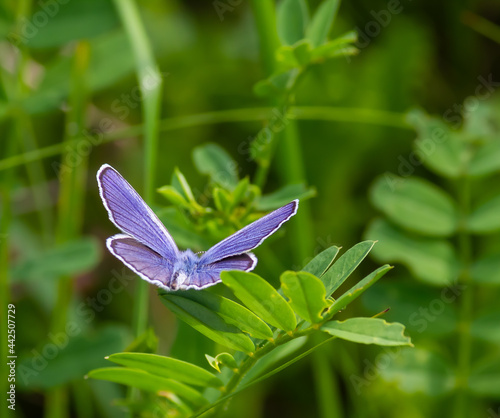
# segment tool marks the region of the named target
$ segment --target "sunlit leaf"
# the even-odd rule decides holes
[[[184,383],[199,386],[222,387],[223,383],[216,376],[204,369],[191,363],[172,358],[154,354],[140,353],[132,353],[127,352],[113,354],[108,357],[109,360],[121,365],[141,370],[157,376],[174,379]]]
[[[176,166],[172,175],[172,181],[171,179],[172,187],[176,190],[183,196],[185,200],[191,203],[196,203],[194,196],[190,187],[185,177]],[[160,191],[161,193],[161,188]]]
[[[373,250],[372,255],[378,260],[384,262],[400,262],[406,265],[416,277],[430,284],[441,286],[449,285],[455,281],[458,273],[459,267],[457,257],[452,246],[449,242],[439,239],[410,236],[384,220],[377,220],[369,226],[365,237],[380,240]]]
[[[323,311],[329,304],[325,299],[326,291],[324,286],[320,279],[310,273],[287,271],[281,275],[280,280],[282,284],[283,293],[290,299],[289,303],[293,310],[302,318],[311,323],[315,323],[319,322],[323,319],[321,315]]]
[[[353,31],[349,31],[343,35],[315,48],[311,53],[311,57],[313,61],[319,63],[332,58],[339,56],[344,56],[355,55],[359,52],[357,48],[352,45],[357,41],[357,32]]]
[[[219,365],[222,365],[234,370],[238,368],[236,361],[232,355],[228,353],[219,353],[215,358],[207,354],[205,356],[210,365],[219,372],[221,372]]]
[[[269,283],[259,276],[253,273],[238,271],[222,271],[221,278],[223,283],[233,290],[237,298],[241,300],[249,309],[266,322],[280,329],[287,331],[292,331],[296,326],[296,320],[295,315],[289,305],[283,298]]]
[[[88,373],[88,377],[95,379],[106,380],[141,389],[161,395],[163,391],[166,394],[170,392],[174,393],[197,406],[205,406],[208,402],[198,391],[188,386],[173,379],[165,378],[155,375],[146,372],[138,369],[115,367],[110,367],[93,370]]]
[[[500,195],[493,198],[474,209],[467,220],[467,224],[469,231],[479,234],[483,234],[492,233],[500,230]]]
[[[342,309],[363,293],[375,283],[382,277],[390,270],[391,270],[393,266],[385,265],[380,267],[374,271],[364,278],[350,289],[339,297],[329,308],[329,314],[324,316],[328,318],[336,314],[336,312]]]
[[[228,324],[219,316],[209,309],[189,299],[168,293],[164,293],[161,297],[162,302],[174,313],[182,320],[207,337],[220,344],[233,349],[249,353],[254,351],[255,348],[253,342],[235,326]]]
[[[357,244],[345,252],[321,278],[321,279],[325,285],[327,291],[326,296],[329,297],[335,290],[339,288],[342,284],[359,265],[372,249],[375,244],[375,241],[365,241]]]
[[[399,323],[389,323],[382,319],[378,318],[352,318],[344,321],[330,321],[321,326],[321,330],[339,338],[363,344],[375,344],[385,346],[389,346],[412,345],[409,337],[404,335],[405,327]]]
[[[414,177],[406,179],[401,178],[388,181],[386,177],[381,177],[375,183],[371,191],[371,199],[374,205],[380,210],[393,222],[406,229],[430,236],[448,236],[456,231],[459,217],[458,210],[452,199],[443,191],[429,182]]]
[[[273,333],[267,324],[252,312],[243,306],[229,299],[208,291],[189,290],[182,293],[182,296],[192,300],[202,305],[221,316],[226,322],[232,324],[256,338],[265,339],[269,339],[273,338]]]
[[[340,1],[338,0],[324,0],[318,7],[306,32],[308,38],[314,46],[318,46],[324,43],[335,19]]]

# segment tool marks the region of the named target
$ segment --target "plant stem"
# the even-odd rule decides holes
[[[145,140],[144,191],[145,201],[149,204],[153,204],[154,192],[154,177],[156,170],[158,136],[159,138],[159,121],[161,101],[161,89],[162,83],[161,76],[155,61],[152,49],[150,44],[137,6],[133,0],[113,0],[123,25],[128,35],[136,61],[136,71],[142,98],[142,113],[144,122],[143,133]],[[138,288],[134,313],[133,327],[136,337],[146,331],[148,312],[148,284],[140,279],[137,283]]]
[[[56,243],[60,244],[76,238],[81,232],[87,165],[87,155],[79,155],[80,159],[78,164],[74,167],[68,167],[62,164],[58,174],[60,186],[58,206],[58,223],[56,231]],[[66,124],[65,144],[71,143],[74,137],[85,129],[85,119],[87,99],[88,99],[85,80],[88,66],[90,53],[88,43],[83,41],[76,45],[71,79],[70,110],[67,115]],[[52,333],[65,332],[71,303],[73,296],[73,288],[74,282],[72,276],[64,276],[59,278],[57,286],[57,296],[52,316],[51,329]],[[47,391],[45,414],[47,418],[68,416],[68,400],[67,387],[57,387]],[[69,146],[67,152],[71,152]]]
[[[275,52],[280,43],[278,36],[276,27],[275,4],[273,0],[252,0],[251,4],[256,26],[258,32],[259,48],[264,69],[266,76],[270,75],[274,71],[275,65]]]
[[[2,318],[5,318],[10,300],[9,273],[9,228],[11,220],[11,206],[10,195],[14,178],[14,169],[4,175],[0,184],[0,284],[0,306],[2,310]],[[3,378],[0,387],[3,393],[8,392],[9,384],[7,377],[9,372],[6,360],[1,362],[0,369],[0,374]],[[8,137],[5,146],[5,154],[8,155],[14,154],[17,143],[12,137]],[[6,359],[9,354],[7,340],[4,340],[0,349],[0,354],[2,359]],[[0,323],[0,329],[1,335],[8,336],[8,324],[7,320],[3,319]],[[0,401],[0,406],[1,410],[6,411],[8,405],[6,396],[3,396]],[[13,355],[18,355],[16,351]]]
[[[470,401],[468,390],[468,380],[470,372],[470,364],[472,343],[470,331],[473,309],[473,302],[474,296],[470,273],[471,257],[471,238],[465,227],[465,222],[470,210],[470,179],[466,177],[461,180],[459,195],[459,201],[462,218],[462,226],[459,232],[459,252],[462,265],[462,270],[459,278],[459,282],[463,287],[461,302],[459,310],[459,317],[457,365],[457,400],[455,403],[454,418],[469,417]]]
[[[404,114],[369,109],[324,107],[311,107],[291,107],[288,112],[291,118],[299,120],[320,120],[350,123],[361,123],[403,129],[413,129],[404,121]],[[205,125],[230,122],[259,121],[268,120],[272,115],[272,107],[234,109],[211,112],[164,119],[160,123],[159,129],[164,132],[169,131]],[[64,151],[65,143],[59,143],[40,149],[8,157],[0,161],[0,171],[10,169],[34,161],[60,154]],[[104,144],[126,137],[138,135],[144,130],[144,125],[140,124],[102,135],[97,142]],[[74,138],[74,142],[86,140],[84,136]]]

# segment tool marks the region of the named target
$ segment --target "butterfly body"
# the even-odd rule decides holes
[[[281,225],[297,212],[298,200],[293,201],[243,228],[214,246],[199,256],[191,250],[179,251],[174,241],[159,219],[127,181],[112,167],[106,164],[98,170],[97,179],[101,198],[111,221],[125,233],[115,235],[107,239],[106,243],[110,252],[132,270],[145,280],[167,290],[202,289],[220,282],[220,272],[227,270],[237,270],[250,271],[256,266],[257,258],[250,251],[259,245],[270,235],[277,231]]]

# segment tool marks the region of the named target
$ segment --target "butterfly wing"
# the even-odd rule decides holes
[[[242,255],[257,247],[269,236],[278,230],[282,224],[292,217],[296,213],[298,206],[298,200],[294,200],[286,205],[253,222],[217,244],[204,253],[200,259],[200,265],[213,265],[218,262],[220,266],[226,266],[234,265],[246,268],[235,267],[234,269],[239,269],[247,271],[252,270],[258,260],[254,256],[246,254],[249,257],[234,258],[234,256]]]
[[[163,288],[167,290],[171,290],[171,286],[173,267],[172,262],[130,236],[122,234],[118,234],[107,239],[106,244],[110,252],[128,267],[142,278],[148,282]]]
[[[179,251],[171,236],[156,215],[127,181],[113,168],[106,163],[99,170],[97,174],[97,179],[101,198],[111,220],[118,228],[158,254],[170,260],[174,260],[178,257]]]

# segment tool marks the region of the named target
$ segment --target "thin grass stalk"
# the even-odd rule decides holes
[[[156,171],[159,131],[159,122],[161,103],[161,90],[162,82],[160,73],[137,6],[133,0],[113,0],[123,25],[128,35],[136,61],[136,71],[142,96],[143,134],[145,142],[144,187],[145,202],[152,205],[155,192],[154,183],[154,175]],[[148,306],[148,284],[140,279],[137,283],[137,292],[133,327],[135,335],[138,336],[145,332],[147,326]]]
[[[60,185],[60,191],[58,205],[58,223],[56,231],[56,243],[60,244],[76,238],[81,232],[81,222],[83,214],[83,200],[87,167],[87,155],[81,155],[80,163],[74,167],[67,167],[63,165],[58,173]],[[85,129],[85,111],[88,98],[85,80],[89,59],[89,47],[87,42],[81,42],[76,46],[71,78],[70,110],[67,115],[66,124],[66,132],[64,141],[66,144],[70,142]],[[69,311],[73,295],[74,279],[68,275],[59,278],[57,290],[57,297],[52,317],[51,332],[56,333],[64,331],[68,318]],[[48,418],[64,418],[69,416],[69,400],[67,387],[58,387],[47,391],[45,415]],[[62,161],[66,160],[63,155]]]
[[[406,123],[404,114],[370,109],[344,108],[315,106],[307,107],[294,106],[289,109],[290,118],[298,120],[321,120],[333,122],[356,123],[361,123],[407,130],[413,129]],[[160,121],[160,131],[165,132],[212,124],[233,122],[237,123],[249,121],[265,121],[272,117],[273,107],[264,107],[260,108],[252,108],[224,110],[164,119]],[[29,162],[55,156],[62,153],[67,143],[59,143],[40,149],[8,157],[0,160],[0,171],[11,169]],[[145,129],[143,123],[101,135],[99,145],[115,141],[127,137],[138,135]],[[74,139],[75,142],[85,140],[84,135]]]

